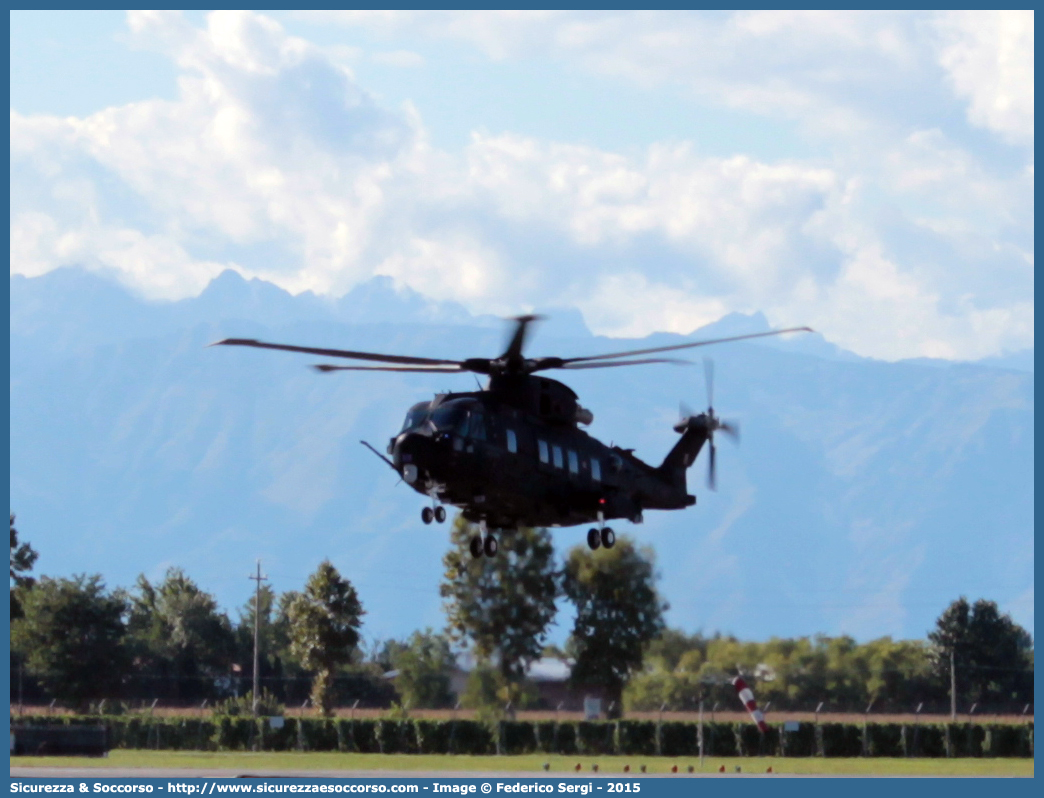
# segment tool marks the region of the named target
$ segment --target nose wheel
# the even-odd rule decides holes
[[[437,505],[430,507],[424,507],[421,512],[421,518],[424,524],[431,524],[433,520],[438,523],[446,522],[447,514],[445,508],[441,505]],[[433,502],[435,501],[433,496]]]

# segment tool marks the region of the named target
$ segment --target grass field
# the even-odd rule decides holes
[[[544,773],[543,764],[550,763],[549,775],[573,774],[579,762],[587,775],[597,763],[600,775],[623,774],[625,765],[630,765],[632,774],[638,775],[639,765],[645,764],[649,773],[666,774],[676,765],[683,775],[690,765],[700,772],[699,758],[573,757],[528,755],[518,756],[463,756],[312,753],[289,752],[279,753],[131,751],[116,750],[106,758],[50,757],[10,757],[11,767],[32,767],[214,769],[237,771],[343,771],[347,777],[355,771],[531,772],[535,775]],[[1033,777],[1034,773],[1033,759],[912,759],[858,758],[751,758],[706,758],[702,772],[716,772],[722,764],[728,773],[734,773],[737,765],[746,773],[765,773],[770,766],[775,773],[800,774],[881,775],[1011,776]]]

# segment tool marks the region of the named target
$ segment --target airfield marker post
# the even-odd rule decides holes
[[[704,702],[702,696],[699,701],[698,724],[698,737],[700,761],[700,769],[703,770],[705,753],[704,740],[703,711]]]
[[[870,754],[868,732],[868,719],[869,713],[874,703],[874,699],[871,699],[864,712],[864,719],[862,739],[863,756],[867,758]]]
[[[662,756],[662,717],[667,705],[666,703],[662,703],[660,707],[656,729],[656,740],[655,738],[656,752],[656,756]]]
[[[821,701],[817,704],[815,711],[815,730],[814,730],[816,746],[816,756],[825,756],[825,751],[823,735],[823,730],[819,723],[819,715],[823,707],[825,702]]]

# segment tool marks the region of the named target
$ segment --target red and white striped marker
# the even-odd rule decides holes
[[[748,711],[761,732],[764,733],[768,731],[767,725],[764,719],[764,715],[758,707],[752,692],[742,677],[738,676],[732,680],[732,682],[739,698]]]

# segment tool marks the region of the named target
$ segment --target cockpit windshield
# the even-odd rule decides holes
[[[423,423],[427,415],[429,407],[429,402],[422,402],[412,406],[407,413],[401,432],[418,427]]]
[[[431,420],[439,430],[448,431],[455,429],[466,419],[467,409],[465,404],[453,402],[440,406],[432,413]]]

